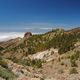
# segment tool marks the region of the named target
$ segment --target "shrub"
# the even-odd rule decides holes
[[[61,62],[61,58],[59,56],[58,61]]]
[[[70,59],[71,65],[71,67],[77,67],[76,60],[78,60],[79,56],[79,52],[75,52],[75,53],[71,55]]]
[[[73,68],[70,70],[70,74],[77,74],[78,73],[76,69],[77,68]]]
[[[54,53],[54,51],[51,51],[51,55],[55,54]]]
[[[1,60],[0,61],[0,65],[5,68],[8,68],[7,63],[5,61]]]
[[[61,65],[64,65],[63,61],[62,63],[61,61]]]
[[[2,60],[2,57],[0,55],[0,60]]]
[[[4,48],[0,46],[0,51],[4,50]]]
[[[5,78],[7,80],[15,80],[16,76],[10,71],[9,71],[6,69],[0,66],[0,77]]]
[[[32,54],[36,53],[35,49],[32,47],[28,47],[28,53],[31,54]]]
[[[7,64],[1,56],[0,57],[0,65],[5,68],[8,68]]]
[[[77,65],[75,61],[73,60],[69,61],[71,62],[71,67],[77,67]]]
[[[74,61],[78,60],[80,53],[78,51],[76,52],[72,55],[71,55],[70,59],[72,60],[76,60]]]
[[[17,62],[23,65],[30,66],[31,64],[31,60],[29,59],[24,59]]]
[[[40,60],[42,59],[35,59],[31,60],[30,58],[26,59],[16,59],[15,57],[15,61],[13,58],[12,60],[13,62],[26,66],[31,66],[39,68],[43,67],[42,66],[43,61]]]
[[[43,67],[42,66],[42,62],[39,58],[39,61],[38,59],[34,59],[33,61],[32,59],[32,66],[39,68]]]
[[[44,78],[40,78],[40,80],[44,80]]]

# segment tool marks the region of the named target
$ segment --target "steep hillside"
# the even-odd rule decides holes
[[[79,41],[80,37],[80,33],[79,31],[80,29],[79,28],[76,30],[76,29],[68,31],[67,32],[62,29],[59,29],[53,30],[44,34],[37,35],[33,35],[29,32],[25,33],[24,37],[22,39],[20,38],[13,39],[6,42],[4,42],[0,44],[0,50],[1,48],[0,53],[0,54],[6,58],[17,58],[19,59],[23,57],[28,55],[29,54],[35,54],[37,52],[46,50],[52,47],[55,48],[57,48],[58,49],[60,54],[64,53],[74,48],[74,44],[78,41]],[[78,32],[76,32],[77,30],[78,30]]]
[[[31,32],[27,32],[25,33],[23,38],[19,38],[8,40],[10,41],[0,42],[0,80],[80,80],[80,28],[75,28],[77,29],[74,29],[66,31],[62,29],[58,29],[50,31],[44,34],[40,34],[32,35],[32,33]]]

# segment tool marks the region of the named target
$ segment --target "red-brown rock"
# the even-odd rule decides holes
[[[26,32],[24,35],[25,38],[28,38],[32,36],[32,33],[30,32]]]

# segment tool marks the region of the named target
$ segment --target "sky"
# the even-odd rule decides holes
[[[63,28],[68,29],[76,27],[79,27],[80,25],[80,0],[0,0],[0,33],[5,32],[22,32],[31,31],[33,33],[42,33],[50,30],[55,28]]]

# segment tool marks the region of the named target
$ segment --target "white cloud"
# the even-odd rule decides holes
[[[21,39],[24,35],[24,33],[18,32],[0,32],[0,41],[5,41],[11,39],[18,38],[16,37],[21,37]]]
[[[22,25],[18,27],[17,25],[16,27],[7,27],[7,28],[3,27],[0,29],[0,31],[2,31],[2,32],[0,32],[0,41],[5,41],[6,40],[12,39],[17,37],[23,37],[25,33],[25,32],[32,32],[33,34],[41,34],[41,33],[44,33],[47,32],[53,29],[56,29],[56,28],[64,28],[64,29],[70,29],[70,28],[73,28],[66,24],[53,24],[53,23],[28,23],[26,24],[27,23],[23,24],[23,26]],[[66,26],[64,27],[64,26]],[[4,32],[3,32],[4,31]]]
[[[5,41],[19,37],[23,38],[25,33],[23,32],[0,32],[0,43],[1,41]],[[31,33],[34,34],[40,34],[42,33],[38,33],[34,32],[36,33]]]
[[[39,29],[42,30],[40,29],[45,30],[50,30],[54,28],[48,27],[31,27],[29,28],[25,27],[27,28],[23,28],[27,30]]]

